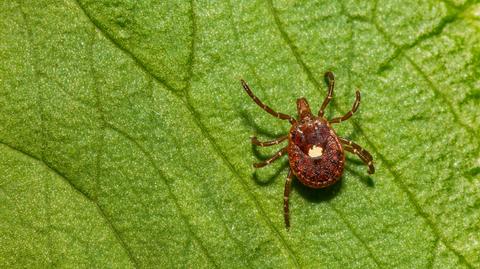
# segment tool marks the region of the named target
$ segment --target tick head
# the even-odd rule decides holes
[[[300,98],[298,99],[297,100],[297,109],[299,118],[302,122],[305,119],[312,119],[313,117],[308,103],[306,99],[304,98]]]

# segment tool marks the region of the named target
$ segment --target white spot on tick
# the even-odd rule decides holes
[[[323,153],[323,148],[319,146],[315,145],[313,145],[309,150],[308,154],[310,157],[315,159],[321,157]]]

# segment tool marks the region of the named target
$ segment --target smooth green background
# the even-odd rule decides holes
[[[0,267],[95,267],[99,268],[162,267],[283,268],[287,267],[332,268],[480,268],[480,3],[476,1],[242,1],[64,0],[16,1],[0,0]],[[291,198],[291,230],[285,230],[282,213],[283,189],[287,166],[286,159],[255,172],[251,164],[272,154],[279,148],[252,148],[248,136],[256,134],[265,141],[286,133],[290,125],[263,112],[243,91],[238,79],[245,78],[259,97],[277,110],[295,115],[295,99],[305,95],[316,112],[326,92],[323,73],[330,69],[338,76],[334,101],[326,112],[329,117],[341,115],[351,107],[356,87],[362,91],[360,110],[351,120],[335,126],[338,133],[364,146],[374,156],[377,172],[370,178],[358,158],[349,154],[342,182],[327,190],[310,190],[295,181]]]

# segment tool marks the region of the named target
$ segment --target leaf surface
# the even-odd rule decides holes
[[[9,1],[0,2],[0,153],[0,267],[180,267],[277,268],[281,267],[342,268],[480,268],[480,109],[480,4],[476,1],[343,1],[182,1],[72,0],[60,2],[44,0],[35,2]],[[295,115],[295,99],[305,95],[316,112],[326,93],[323,75],[329,69],[336,74],[335,98],[327,110],[327,117],[339,116],[350,109],[357,87],[363,93],[359,111],[348,121],[334,126],[338,134],[358,143],[373,154],[377,172],[369,178],[365,167],[354,155],[347,155],[347,167],[341,182],[326,190],[311,190],[294,181],[290,202],[292,228],[287,232],[283,222],[283,187],[288,165],[286,158],[256,172],[250,164],[272,155],[278,148],[251,147],[249,136],[255,134],[265,141],[287,133],[290,125],[263,112],[243,91],[238,80],[243,77],[262,100],[278,111]]]

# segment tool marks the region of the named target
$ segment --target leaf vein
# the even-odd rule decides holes
[[[191,10],[190,15],[191,15],[192,29],[190,50],[190,54],[187,63],[188,68],[187,72],[188,76],[187,77],[188,79],[185,88],[182,90],[187,97],[190,91],[194,73],[194,69],[193,68],[195,60],[196,39],[197,33],[197,24],[195,12],[195,4],[194,0],[190,1]],[[247,256],[246,250],[238,239],[232,235],[231,230],[226,226],[226,222],[223,216],[225,214],[219,214],[222,220],[221,224],[228,236],[242,251],[245,257]],[[212,201],[216,212],[221,212],[220,208],[218,204],[214,198]],[[254,268],[251,264],[251,259],[241,259],[240,262],[246,262],[250,268]],[[210,192],[210,188],[206,188],[206,192]]]
[[[166,179],[167,177],[161,169],[157,165],[154,160],[152,156],[142,145],[126,132],[120,129],[108,122],[105,122],[106,127],[117,133],[128,140],[140,150],[148,160],[152,166],[158,174],[160,179],[163,181],[167,188],[168,195],[173,202],[182,220],[185,224],[188,231],[191,237],[195,239],[198,243],[200,247],[205,254],[208,260],[218,269],[218,266],[211,255],[203,245],[201,241],[193,231],[193,227],[188,220],[186,216],[182,211],[180,206],[173,192],[171,187]]]
[[[399,56],[403,56],[413,67],[420,75],[432,90],[435,96],[439,97],[446,106],[448,110],[453,117],[454,118],[454,122],[463,128],[468,132],[474,137],[477,137],[475,130],[470,126],[463,122],[454,109],[452,103],[448,99],[438,88],[425,72],[421,68],[415,61],[405,54],[403,50],[398,50]],[[378,24],[379,23],[374,22],[373,24],[375,27],[388,43],[394,47],[399,48],[398,45],[393,42],[390,37]]]
[[[189,71],[191,79],[187,82],[185,104],[188,109],[191,113],[194,120],[201,131],[210,143],[212,147],[218,156],[220,156],[222,160],[226,165],[233,175],[237,177],[242,186],[244,191],[253,202],[260,212],[260,215],[264,218],[265,222],[272,232],[279,238],[280,242],[291,258],[298,269],[300,267],[297,256],[293,250],[288,244],[286,240],[283,236],[268,217],[260,203],[257,198],[249,188],[239,173],[234,167],[223,151],[221,150],[216,141],[210,133],[204,124],[201,122],[199,113],[193,107],[190,100],[191,80],[193,76],[193,59],[194,53],[192,52],[190,65],[191,69]],[[193,52],[194,46],[192,41],[192,50]],[[197,28],[192,28],[195,30]]]
[[[371,147],[373,152],[376,152],[377,157],[379,158],[393,177],[394,178],[393,182],[406,194],[408,199],[413,206],[418,215],[422,217],[426,222],[431,229],[434,235],[453,253],[459,258],[461,262],[468,266],[470,268],[474,268],[466,259],[463,255],[451,246],[448,242],[442,235],[439,229],[435,223],[426,212],[422,209],[420,205],[415,198],[414,195],[402,181],[394,168],[393,169],[394,165],[381,154],[377,147],[365,136],[366,143]],[[357,129],[363,134],[364,134],[363,130],[356,122],[352,121],[352,125]]]
[[[57,175],[69,186],[77,193],[86,200],[94,205],[97,210],[107,224],[108,227],[112,232],[116,238],[120,245],[125,251],[128,257],[133,264],[138,268],[138,263],[125,243],[119,232],[105,213],[101,206],[86,193],[70,181],[65,174],[46,161],[32,154],[14,146],[0,140],[0,144],[8,148],[13,151],[20,153],[24,155],[43,165],[51,171]]]
[[[144,63],[130,51],[124,46],[120,43],[106,30],[104,25],[100,21],[96,20],[90,13],[89,14],[83,5],[79,0],[71,0],[75,2],[82,12],[88,19],[96,29],[102,33],[111,43],[121,51],[131,58],[138,67],[153,77],[159,82],[165,86],[169,91],[175,92],[176,89],[165,80],[162,78],[156,75],[154,70]]]
[[[350,231],[353,235],[353,236],[357,238],[362,245],[366,248],[368,254],[372,259],[374,261],[378,268],[382,268],[381,263],[375,256],[373,253],[373,251],[364,239],[360,237],[356,230],[351,223],[348,222],[344,216],[344,213],[340,211],[335,207],[329,203],[327,203],[332,210],[339,216],[339,218],[345,225]]]
[[[388,58],[382,63],[380,65],[377,72],[378,72],[385,68],[391,62],[397,58],[401,55],[406,51],[429,39],[442,34],[445,28],[452,23],[453,23],[458,19],[460,14],[465,11],[470,6],[466,2],[462,7],[455,11],[455,13],[448,15],[441,19],[439,23],[430,31],[420,35],[414,41],[409,44],[399,45],[395,43],[390,39],[389,42],[391,45],[395,47],[395,50],[389,58]],[[384,30],[380,31],[380,27],[377,22],[373,22],[369,21],[371,23],[376,27],[379,32],[386,37],[387,35]],[[373,20],[375,20],[375,16],[373,16]]]
[[[164,80],[156,75],[150,68],[141,61],[132,53],[113,38],[104,28],[99,21],[95,20],[86,10],[79,0],[74,0],[78,7],[89,20],[95,28],[101,32],[111,43],[132,59],[135,64],[142,70],[143,70],[157,81],[166,87],[168,90],[172,92],[178,97],[175,93],[175,88],[169,84]],[[161,176],[163,173],[158,169],[150,155],[131,137],[117,128],[105,121],[104,120],[104,124],[109,128],[121,134],[128,139],[134,143],[149,159],[153,166]],[[200,248],[202,249],[206,256],[215,267],[218,267],[201,242],[196,236],[191,229],[190,224],[186,220],[186,218],[179,209],[179,212],[187,226],[187,227],[191,234],[199,244]],[[174,197],[173,199],[174,203],[178,206],[178,202]],[[169,189],[169,194],[173,195],[168,184],[167,185]],[[165,180],[164,178],[161,179]]]
[[[37,57],[33,41],[33,35],[32,28],[29,24],[29,20],[27,15],[23,9],[21,4],[17,0],[17,4],[23,20],[27,34],[27,40],[29,44],[28,52],[32,60],[32,68],[34,76],[39,75],[39,68],[37,68],[39,61]],[[45,130],[45,117],[42,104],[43,104],[43,99],[42,92],[38,89],[35,96],[36,100],[36,108],[38,112],[39,123],[40,131],[39,129],[40,137],[40,156],[39,160],[45,163],[45,156],[44,158],[46,145]],[[48,212],[51,210],[51,206],[49,196],[47,182],[45,182],[44,202]],[[46,233],[47,235],[47,253],[50,258],[51,256],[53,242],[50,233]],[[47,212],[44,216],[46,222],[49,228],[51,225],[51,220],[50,216]],[[50,266],[52,263],[50,260]]]
[[[431,256],[429,260],[428,261],[426,268],[434,269],[433,268],[435,263],[436,255],[437,257],[436,253],[438,253],[439,241],[437,237],[437,240],[435,240],[431,253]]]

